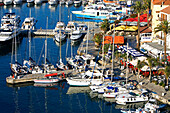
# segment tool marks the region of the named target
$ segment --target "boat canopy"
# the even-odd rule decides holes
[[[56,76],[57,74],[58,73],[54,73],[50,74],[46,74],[45,77]]]

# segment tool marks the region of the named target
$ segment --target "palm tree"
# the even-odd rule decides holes
[[[147,25],[149,28],[149,20],[148,22],[149,14],[149,10],[151,6],[151,0],[143,0],[144,2],[144,7],[146,8],[147,12]]]
[[[134,5],[133,7],[135,12],[137,12],[138,16],[138,32],[137,43],[137,47],[139,50],[140,44],[140,15],[143,11],[144,7],[142,3],[140,1],[136,1],[135,7]]]
[[[170,75],[170,66],[166,66],[165,69],[160,69],[159,72],[163,72],[165,75],[167,80],[166,81],[167,83],[166,84],[168,87],[168,78]]]
[[[149,58],[148,56],[147,61],[148,59],[148,65],[150,69],[149,81],[151,81],[151,74],[153,73],[151,73],[153,65],[154,58],[153,60],[153,58]]]
[[[108,20],[109,19],[104,19],[102,23],[100,28],[102,28],[100,29],[104,31],[105,34],[109,29],[110,24]]]
[[[166,37],[168,33],[169,29],[170,31],[170,25],[169,27],[170,22],[169,24],[167,20],[164,20],[166,21],[162,21],[159,25],[158,23],[157,27],[154,28],[155,32],[156,33],[160,31],[162,31],[164,34],[164,59],[166,62]]]
[[[138,81],[139,76],[141,68],[147,64],[145,63],[147,62],[143,61],[138,60],[137,65],[138,66],[136,66],[138,70],[137,81]]]

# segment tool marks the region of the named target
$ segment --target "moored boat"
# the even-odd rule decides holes
[[[81,31],[77,30],[76,30],[74,31],[73,31],[70,37],[70,38],[72,41],[76,41],[80,39],[82,36],[82,35]]]

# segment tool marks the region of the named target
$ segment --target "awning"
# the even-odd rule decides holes
[[[134,32],[138,30],[138,27],[136,26],[133,26],[126,28],[125,31],[133,31]]]

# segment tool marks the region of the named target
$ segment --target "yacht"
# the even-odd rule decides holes
[[[22,3],[22,0],[15,0],[12,2],[16,5],[18,5]]]
[[[64,5],[65,3],[65,1],[64,0],[60,0],[60,5]]]
[[[82,1],[80,0],[75,0],[74,2],[74,6],[76,6],[76,7],[81,5]]]
[[[11,5],[12,4],[12,0],[4,0],[4,4],[7,5]]]
[[[92,76],[94,75],[89,76],[84,74],[82,75],[79,76],[81,77],[74,77],[66,78],[67,82],[70,86],[80,86],[78,87],[83,86],[98,85],[102,83],[103,83],[102,78],[103,77],[97,76]]]
[[[78,24],[72,21],[69,21],[66,27],[67,32],[68,31],[71,31],[72,29],[72,31],[76,30],[77,25]]]
[[[57,34],[55,36],[55,40],[58,42],[60,42],[61,39],[61,42],[65,40],[66,39],[66,35],[63,30],[57,30]],[[60,35],[60,33],[61,33],[61,34]]]
[[[55,31],[59,30],[62,29],[60,30],[65,30],[65,26],[64,22],[57,22],[55,29]]]
[[[22,25],[21,29],[26,30],[34,30],[35,29],[35,25],[37,21],[34,17],[29,17],[25,18],[25,19]]]
[[[42,0],[34,0],[34,4],[36,5],[40,5],[42,2]]]
[[[88,28],[86,24],[78,24],[77,26],[77,30],[79,30],[86,31]]]
[[[81,31],[77,30],[76,30],[74,31],[73,31],[70,37],[70,38],[72,41],[76,41],[80,39],[82,36],[82,35]]]
[[[0,36],[0,41],[3,42],[10,40],[16,36],[18,36],[20,33],[19,23],[20,21],[20,17],[15,15],[15,13],[4,13],[6,14],[2,17],[1,21]]]
[[[49,5],[54,5],[58,4],[58,1],[56,0],[49,0],[48,4],[49,2]]]
[[[73,1],[72,0],[68,0],[65,2],[67,6],[74,4],[73,3]]]
[[[48,74],[44,76],[44,78],[35,79],[34,82],[37,83],[54,83],[58,82],[63,78],[56,77],[57,75],[57,73],[51,73],[53,74]]]
[[[35,3],[34,2],[34,0],[27,0],[28,5]]]
[[[130,92],[131,93],[121,94],[116,97],[116,103],[118,104],[125,105],[129,103],[145,102],[148,101],[148,96],[146,96],[143,94],[141,94],[141,95]]]
[[[8,13],[5,13],[3,17],[1,19],[1,29],[6,27],[8,25],[12,25],[19,26],[19,24],[21,20],[20,21],[20,16],[15,15],[15,13],[10,13],[12,12]]]
[[[20,28],[16,27],[18,26],[10,25],[6,25],[8,26],[4,26],[6,27],[0,30],[0,42],[4,42],[9,41],[14,38],[14,37],[19,35],[20,33]]]
[[[95,7],[94,9],[94,6],[88,6],[84,8],[83,11],[72,11],[73,15],[74,13],[76,17],[81,18],[97,19],[101,20],[109,18],[116,19],[117,19],[118,15],[117,13],[116,13],[112,10],[105,8],[97,8]]]

